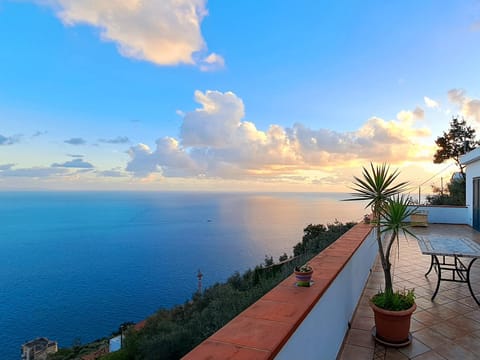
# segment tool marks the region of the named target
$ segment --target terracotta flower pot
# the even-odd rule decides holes
[[[312,270],[308,272],[302,272],[294,270],[297,282],[297,286],[304,287],[310,287],[311,280],[313,272],[313,270]]]
[[[396,346],[402,346],[410,344],[410,338],[409,333],[411,316],[416,309],[416,303],[409,309],[401,311],[392,311],[383,309],[370,302],[370,305],[374,313],[376,331],[375,336],[378,341],[387,345]]]

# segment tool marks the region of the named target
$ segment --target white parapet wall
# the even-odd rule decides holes
[[[417,207],[419,211],[428,213],[427,219],[428,223],[460,224],[468,224],[468,208],[465,206],[431,206],[419,206]]]
[[[368,278],[378,252],[374,234],[372,230],[368,236],[339,274],[314,307],[274,359],[283,360],[300,359],[304,360],[329,359],[335,359],[341,347],[350,322]]]

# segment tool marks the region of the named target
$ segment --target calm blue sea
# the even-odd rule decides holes
[[[138,322],[162,307],[169,307],[187,301],[196,290],[198,269],[203,272],[205,286],[224,280],[237,270],[241,272],[262,262],[266,253],[276,259],[284,252],[291,254],[293,245],[302,239],[303,229],[309,224],[328,223],[336,219],[343,221],[360,220],[365,212],[362,203],[341,201],[347,194],[317,193],[248,194],[242,193],[71,192],[0,192],[0,329],[0,360],[19,359],[21,343],[39,336],[44,336],[58,341],[60,346],[70,346],[76,340],[84,343],[110,334],[124,321]]]

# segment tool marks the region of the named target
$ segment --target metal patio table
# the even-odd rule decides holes
[[[471,295],[476,302],[480,307],[480,301],[475,295],[472,288],[470,280],[470,276],[472,265],[480,256],[480,244],[469,238],[458,238],[435,236],[418,236],[417,240],[421,250],[422,254],[431,256],[430,268],[424,276],[428,276],[432,269],[436,271],[438,276],[436,288],[431,299],[433,301],[438,292],[441,281],[445,281],[467,283]],[[444,277],[445,273],[451,277]],[[441,256],[442,261],[438,260]]]

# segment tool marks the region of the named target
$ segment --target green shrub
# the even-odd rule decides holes
[[[372,297],[372,302],[377,306],[383,309],[393,311],[399,311],[406,310],[412,307],[414,303],[415,299],[414,289],[410,290],[405,290],[401,292],[399,291],[391,293],[381,292],[377,294]]]

